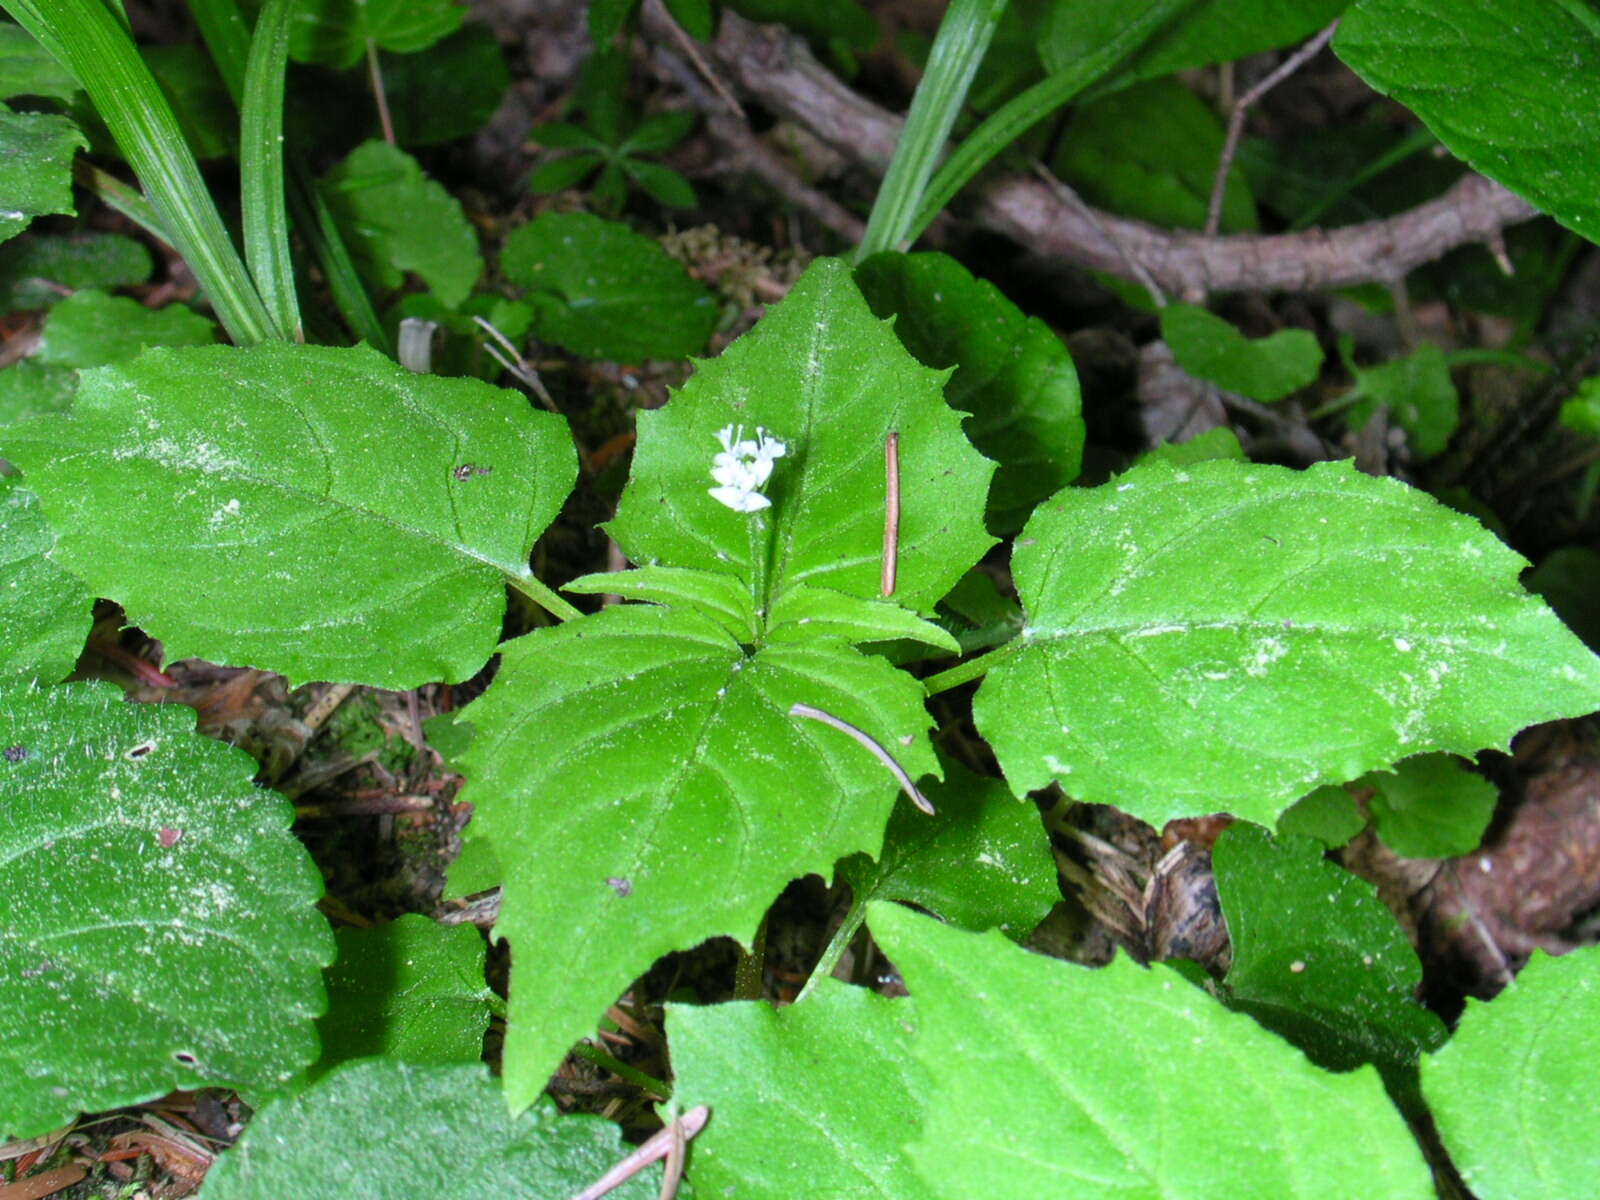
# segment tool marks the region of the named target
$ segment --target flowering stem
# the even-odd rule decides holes
[[[750,514],[747,525],[749,542],[751,592],[758,628],[764,630],[766,625],[768,573],[768,544],[767,529],[763,512],[757,511]]]

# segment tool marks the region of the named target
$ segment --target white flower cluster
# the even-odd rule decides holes
[[[757,426],[755,440],[743,438],[743,426],[728,425],[715,434],[724,449],[714,457],[711,473],[718,486],[707,490],[713,498],[737,512],[752,513],[770,506],[770,500],[761,493],[771,475],[774,461],[787,453],[786,443],[769,436],[763,428]]]

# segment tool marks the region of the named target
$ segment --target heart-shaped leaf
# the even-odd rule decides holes
[[[346,680],[393,688],[467,678],[482,666],[499,640],[506,585],[534,588],[528,557],[534,541],[559,510],[575,474],[574,451],[563,420],[531,408],[524,397],[474,380],[416,376],[366,347],[334,348],[267,343],[247,349],[208,347],[152,351],[129,363],[87,370],[72,412],[35,419],[0,434],[0,451],[20,463],[59,537],[51,558],[80,576],[95,593],[122,602],[131,620],[164,640],[168,654],[271,669],[299,679]]]
[[[924,615],[993,541],[983,530],[983,503],[994,466],[975,451],[961,432],[961,416],[946,405],[940,391],[944,373],[922,367],[903,350],[888,325],[872,315],[843,262],[825,259],[814,262],[784,301],[717,359],[699,364],[695,374],[664,408],[639,414],[639,440],[631,478],[609,530],[633,561],[733,573],[761,591],[754,608],[762,613],[787,588],[801,582],[868,599],[879,597],[882,577],[887,434],[898,433],[899,529],[895,602]],[[751,436],[760,426],[789,449],[775,464],[766,489],[772,508],[755,514],[735,511],[708,495],[719,431],[731,425]]]
[[[1029,624],[981,686],[973,711],[1018,795],[1057,779],[1078,800],[1114,803],[1159,826],[1174,816],[1223,810],[1263,823],[1320,783],[1338,783],[1420,751],[1476,752],[1537,721],[1588,713],[1600,705],[1600,661],[1516,582],[1524,563],[1482,526],[1394,480],[1365,477],[1347,463],[1321,463],[1305,471],[1218,461],[1181,468],[1150,462],[1094,490],[1066,490],[1038,510],[1017,545],[1012,568]]]

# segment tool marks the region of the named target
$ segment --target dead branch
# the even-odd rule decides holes
[[[1191,301],[1211,293],[1246,290],[1310,291],[1374,281],[1388,282],[1462,244],[1493,241],[1504,227],[1538,215],[1526,202],[1487,178],[1470,174],[1436,199],[1393,217],[1325,231],[1316,229],[1294,234],[1213,236],[1168,230],[1070,203],[1041,181],[1015,176],[977,187],[973,219],[979,226],[1012,239],[1037,254],[1129,278],[1134,261],[1163,288]],[[900,135],[903,120],[856,94],[813,58],[804,41],[777,27],[759,26],[724,9],[710,57],[735,88],[782,117],[794,121],[875,174],[884,172]],[[672,33],[645,11],[644,28],[652,39],[669,42]]]
[[[676,50],[663,43],[656,45],[653,61],[659,75],[674,82],[706,116],[706,129],[728,154],[719,166],[735,172],[744,171],[762,180],[797,209],[807,213],[847,243],[858,243],[865,232],[865,223],[831,197],[804,182],[777,152],[752,133],[742,111],[736,115],[729,112],[717,90],[702,82],[702,74]],[[671,31],[679,29],[657,0],[642,7],[647,23],[666,23]]]

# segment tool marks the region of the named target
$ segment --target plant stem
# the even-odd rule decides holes
[[[509,581],[516,590],[537,604],[552,616],[561,621],[583,617],[583,613],[534,576],[530,575],[524,577],[509,576]]]
[[[639,1088],[664,1100],[673,1095],[671,1086],[628,1065],[601,1049],[588,1043],[580,1042],[572,1048],[575,1055],[597,1065]]]
[[[1007,642],[993,650],[923,680],[926,695],[931,696],[953,688],[982,676],[994,666],[1015,654],[1022,645],[1022,639],[1018,638]]]
[[[1320,406],[1305,417],[1308,422],[1319,420],[1349,408],[1367,396],[1366,390],[1358,385],[1347,392]]]
[[[839,960],[852,941],[864,922],[866,914],[866,905],[862,896],[853,895],[850,908],[844,920],[828,943],[795,1001],[799,1004],[816,987],[819,980],[831,976]]]

